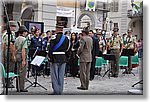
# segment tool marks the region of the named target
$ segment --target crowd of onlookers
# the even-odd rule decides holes
[[[63,37],[57,36],[60,34],[65,35],[64,39],[69,39],[69,45],[65,48],[65,52],[66,60],[62,63],[66,62],[65,69],[65,75],[76,78],[77,77],[81,77],[81,84],[85,83],[88,84],[88,83],[87,79],[92,81],[94,79],[96,58],[101,57],[106,49],[110,53],[109,51],[111,47],[111,50],[121,49],[118,51],[122,51],[122,48],[126,48],[125,45],[129,45],[126,43],[132,43],[133,41],[136,46],[133,47],[137,49],[138,55],[138,57],[141,58],[143,57],[143,40],[141,39],[137,41],[137,38],[132,36],[132,40],[131,42],[128,34],[123,34],[123,36],[117,33],[113,33],[111,38],[105,38],[105,34],[102,34],[102,31],[95,30],[95,33],[93,30],[85,31],[79,32],[81,33],[66,31],[64,34],[60,31],[53,30],[49,30],[45,32],[41,32],[40,29],[35,26],[31,27],[31,32],[28,31],[25,26],[20,26],[17,32],[15,34],[16,28],[16,24],[12,21],[10,24],[11,31],[12,33],[10,37],[10,52],[9,54],[10,58],[9,67],[13,69],[8,70],[10,71],[14,71],[14,70],[18,73],[20,73],[21,79],[20,77],[21,90],[19,91],[26,92],[28,91],[24,89],[24,79],[27,72],[25,70],[21,70],[26,66],[26,67],[29,73],[31,70],[31,76],[39,75],[44,74],[49,76],[50,74],[50,68],[47,66],[51,67],[51,63],[62,62],[58,58],[54,58],[58,55],[64,54],[65,53],[60,50],[61,51],[55,51],[51,50],[56,46],[53,45],[63,39]],[[7,66],[7,55],[8,39],[8,35],[6,31],[5,30],[2,36],[3,57],[2,61],[5,67]],[[45,63],[38,67],[39,66],[30,65],[31,62],[35,57],[37,55],[46,57]],[[90,74],[86,73],[81,73],[85,71],[87,70],[80,70],[84,68],[83,67],[87,68],[87,65]],[[88,86],[87,85],[84,89],[82,85],[78,89],[88,90]],[[61,45],[65,47],[66,46],[62,44],[58,44],[58,50]],[[84,83],[83,81],[84,77],[88,77],[89,76],[89,79],[87,78]],[[9,82],[9,87],[13,87],[10,80]],[[118,49],[118,43],[123,45],[121,48],[120,44]],[[118,28],[117,30],[114,30],[114,32],[118,32]],[[131,30],[127,32],[129,33],[133,32]],[[20,62],[18,56],[21,56]],[[61,58],[61,57],[60,55],[60,59],[61,60],[65,60]],[[84,74],[87,74],[88,76],[84,76]],[[58,61],[51,61],[53,60],[57,59],[56,60]],[[53,65],[54,68],[57,65]],[[68,45],[67,40],[66,40],[66,45],[67,43]],[[19,67],[19,72],[18,69],[18,65]],[[115,38],[116,36],[116,40],[114,40]],[[14,63],[17,62],[17,64]],[[80,63],[79,61],[80,58]],[[51,70],[54,71],[56,70]],[[53,74],[54,75],[57,73]]]

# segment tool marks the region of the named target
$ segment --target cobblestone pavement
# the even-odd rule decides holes
[[[142,88],[142,85],[138,85],[133,88],[131,87],[134,83],[138,82],[141,78],[141,68],[142,70],[141,63],[140,66],[138,68],[134,68],[132,72],[135,73],[135,76],[131,74],[127,74],[125,75],[121,74],[122,72],[122,70],[120,70],[120,73],[118,78],[109,77],[111,78],[109,79],[110,78],[106,75],[105,77],[100,77],[102,76],[95,75],[95,77],[93,81],[90,81],[89,86],[89,90],[78,90],[77,87],[80,86],[80,80],[79,78],[67,77],[65,78],[64,87],[63,95],[109,95],[126,95],[130,94],[128,91],[128,90],[133,89],[137,89]],[[53,91],[52,90],[51,80],[50,76],[45,76],[45,78],[42,76],[38,76],[38,83],[39,83],[46,88],[48,89],[46,90],[41,87],[37,85],[37,87],[32,87],[28,88],[28,92],[16,92],[16,88],[10,89],[9,90],[9,94],[12,95],[48,95],[52,94]],[[27,80],[29,80],[32,82],[35,80],[33,79],[35,78],[31,77]],[[103,75],[105,71],[103,67],[101,74]],[[30,85],[30,83],[28,82],[26,82],[26,87]],[[15,86],[15,81],[14,84]]]

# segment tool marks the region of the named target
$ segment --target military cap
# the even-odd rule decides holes
[[[96,35],[101,35],[103,33],[99,32],[96,32]]]
[[[27,28],[23,25],[21,25],[18,30],[18,32],[28,32]]]
[[[132,29],[130,28],[129,27],[128,32],[132,32]]]
[[[118,32],[119,30],[116,26],[113,30],[114,32]]]
[[[17,23],[14,21],[9,21],[9,25],[12,26],[17,26]],[[8,27],[8,22],[7,25]]]

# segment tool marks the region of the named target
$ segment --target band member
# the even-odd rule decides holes
[[[40,33],[39,29],[35,29],[34,33],[34,37],[31,38],[30,51],[31,59],[33,60],[36,55],[40,55],[42,50],[42,39],[39,35]],[[41,75],[38,73],[35,72],[39,72],[42,68],[44,66],[40,66],[40,67],[32,65],[32,76],[35,76],[35,74]]]
[[[80,41],[80,45],[78,50],[77,53],[80,58],[80,64],[79,68],[80,72],[80,78],[81,86],[79,87],[77,87],[77,89],[84,90],[88,90],[89,84],[90,70],[92,59],[92,55],[91,53],[93,44],[92,44],[93,42],[91,36],[90,38],[87,31],[82,31],[83,35],[83,37]]]
[[[9,55],[7,55],[8,43],[8,32],[4,32],[4,34],[2,36],[2,45],[3,55],[2,59],[3,57],[2,63],[3,63],[5,68],[7,68],[7,57],[9,56],[10,57],[9,62],[9,70],[10,72],[14,72],[15,64],[15,52],[14,54],[15,50],[14,44],[15,40],[15,34],[17,23],[14,21],[10,21],[7,23],[7,27],[8,27],[8,23],[9,23],[11,32],[10,39],[10,50]],[[9,79],[8,84],[8,88],[14,88],[14,86],[11,81],[11,79]]]
[[[107,43],[108,43],[106,39],[106,38],[103,37],[102,32],[97,32],[96,35],[98,39],[99,43],[99,56],[101,57],[104,52],[106,55],[107,51]]]
[[[137,52],[137,48],[136,44],[137,42],[136,41],[136,37],[132,35],[132,30],[130,29],[128,29],[128,34],[126,38],[126,45],[124,45],[124,49],[133,49],[135,53]],[[128,69],[124,70],[126,71],[122,73],[126,74],[131,74],[132,68],[131,60],[131,56],[128,56]]]
[[[118,31],[119,29],[118,28],[114,28],[113,31],[114,32],[108,44],[110,49],[110,54],[116,55],[115,56],[115,60],[113,61],[111,61],[111,70],[112,74],[111,77],[118,77],[119,69],[119,59],[123,49],[122,44],[123,46],[123,41],[122,40],[118,35]]]
[[[16,57],[17,66],[18,70],[17,68],[17,72],[19,75],[19,85],[17,88],[17,90],[21,92],[28,92],[28,90],[24,89],[25,87],[25,80],[27,68],[27,47],[28,47],[27,43],[27,39],[25,37],[27,36],[28,32],[27,28],[24,26],[20,26],[18,32],[19,35],[16,39],[15,43]],[[20,88],[18,88],[19,87],[20,85]]]
[[[49,57],[50,62],[52,63],[51,68],[51,78],[52,82],[53,94],[56,95],[61,95],[63,91],[64,81],[64,77],[66,65],[67,60],[66,55],[65,55],[69,47],[69,41],[68,37],[64,35],[61,31],[57,31],[57,34],[56,35],[52,35],[50,42],[50,46],[48,55]]]

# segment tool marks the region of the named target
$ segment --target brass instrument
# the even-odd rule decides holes
[[[131,43],[127,44],[128,45],[124,48],[126,49],[129,49],[132,43]]]
[[[112,44],[111,42],[110,47],[113,47],[114,43],[115,40],[113,38]]]

